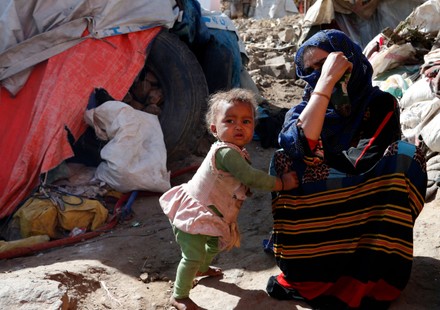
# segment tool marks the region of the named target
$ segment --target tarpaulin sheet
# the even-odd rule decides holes
[[[0,82],[2,86],[7,88],[12,94],[16,94],[23,86],[33,65],[37,64],[75,45],[84,40],[83,33],[86,26],[89,32],[87,36],[100,39],[111,36],[139,31],[159,26],[171,28],[178,17],[179,11],[175,0],[62,0],[0,0]]]
[[[83,117],[91,92],[97,87],[104,87],[116,100],[122,100],[145,63],[148,45],[161,29],[157,27],[141,31],[99,39],[88,39],[61,53],[35,66],[23,89],[14,97],[2,86],[0,95],[0,218],[10,215],[18,204],[27,196],[38,183],[39,175],[59,165],[64,160],[74,155],[68,140],[66,126],[77,139],[87,128]]]

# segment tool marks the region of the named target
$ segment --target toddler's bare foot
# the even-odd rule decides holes
[[[192,285],[192,289],[193,288],[198,285],[199,281],[198,279],[193,279]]]
[[[176,299],[173,297],[171,297],[170,301],[172,306],[179,310],[196,310],[200,308],[189,298],[177,299]]]
[[[221,269],[216,267],[209,267],[209,269],[207,271],[203,272],[198,271],[196,275],[196,277],[206,276],[210,277],[219,276],[223,275],[223,273]]]

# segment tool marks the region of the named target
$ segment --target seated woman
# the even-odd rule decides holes
[[[427,180],[425,158],[419,147],[400,140],[401,136],[398,104],[393,96],[372,86],[372,67],[362,52],[361,48],[339,30],[325,30],[317,33],[304,43],[297,52],[295,60],[298,76],[307,82],[302,102],[288,111],[279,139],[282,149],[276,152],[271,163],[271,171],[279,175],[291,170],[295,170],[301,183],[298,189],[280,192],[273,200],[273,213],[274,221],[273,234],[274,252],[281,274],[270,278],[267,287],[268,294],[277,299],[295,299],[307,301],[312,307],[322,309],[386,309],[400,294],[409,280],[413,256],[413,228],[415,220],[423,208]]]

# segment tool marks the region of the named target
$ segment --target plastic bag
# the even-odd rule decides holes
[[[418,28],[418,30],[424,33],[429,33],[433,32],[437,33],[440,26],[440,2],[437,0],[428,0],[419,6],[407,17],[405,21],[409,23],[412,28]]]
[[[101,140],[110,140],[101,151],[101,157],[104,161],[99,164],[95,173],[96,178],[106,183],[116,190],[122,192],[128,192],[136,190],[145,190],[157,192],[164,192],[170,188],[170,174],[166,168],[167,155],[161,127],[157,116],[137,110],[120,101],[108,101],[95,108],[85,112],[85,121],[94,128],[97,135]]]
[[[411,79],[407,78],[403,78],[400,74],[395,74],[390,76],[385,80],[386,81],[381,82],[379,86],[381,90],[385,91],[391,94],[395,97],[399,99],[400,99],[412,84],[412,83]]]
[[[370,62],[373,68],[373,78],[384,72],[397,67],[406,63],[409,59],[413,59],[415,57],[416,51],[410,42],[405,44],[399,45],[395,44],[388,48],[383,49],[369,58]]]

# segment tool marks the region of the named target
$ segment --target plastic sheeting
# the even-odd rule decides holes
[[[182,19],[175,23],[171,31],[179,36],[190,48],[197,57],[200,64],[204,71],[210,93],[223,89],[226,89],[240,86],[240,74],[242,67],[242,59],[241,54],[246,55],[245,48],[232,21],[225,14],[218,12],[212,12],[202,9],[199,3],[194,0],[181,0],[186,11]]]
[[[255,14],[254,18],[258,19],[275,18],[281,18],[289,15],[298,14],[299,12],[293,0],[256,0],[256,7]]]
[[[83,117],[90,95],[95,88],[104,87],[114,99],[122,100],[145,63],[147,46],[160,30],[159,27],[147,30],[111,37],[101,40],[88,39],[77,45],[37,65],[31,74],[24,88],[13,98],[2,86],[0,96],[0,146],[0,201],[0,219],[11,214],[16,206],[28,195],[37,184],[40,174],[46,172],[60,164],[65,159],[74,155],[68,141],[66,127],[77,139],[86,127]]]
[[[29,68],[77,44],[87,38],[95,38],[100,39],[111,36],[143,30],[159,26],[172,27],[179,13],[175,0],[132,0],[128,1],[116,0],[65,0],[61,1],[53,0],[1,0],[0,5],[0,62],[0,83],[15,96],[24,84],[30,72]],[[88,37],[83,37],[84,29],[88,29]]]
[[[387,0],[379,1],[372,15],[368,18],[361,17],[354,13],[347,14],[347,12],[341,13],[336,10],[336,2],[342,2],[345,0],[317,0],[309,9],[305,15],[303,23],[303,36],[299,43],[302,43],[307,36],[312,26],[317,26],[323,24],[330,24],[334,19],[339,27],[355,41],[359,43],[363,48],[379,33],[386,27],[393,29],[411,13],[416,7],[425,2],[424,0]]]

